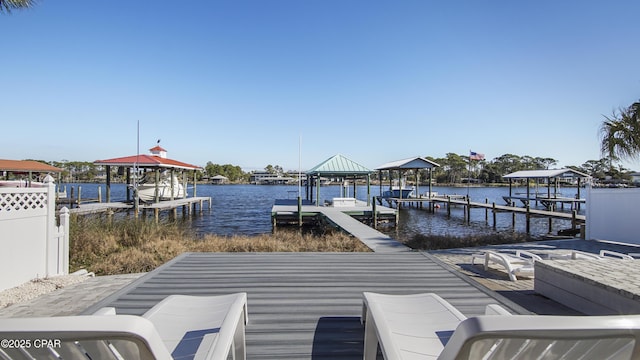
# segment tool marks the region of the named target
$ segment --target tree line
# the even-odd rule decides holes
[[[505,154],[490,160],[470,160],[468,155],[461,155],[453,153],[447,153],[444,157],[438,158],[427,156],[426,158],[441,165],[433,169],[432,176],[436,183],[443,184],[460,183],[471,181],[490,184],[507,182],[501,177],[513,172],[523,170],[554,169],[558,162],[555,158],[534,157],[527,155]],[[587,174],[598,180],[627,181],[631,179],[631,171],[618,164],[619,158],[605,157],[598,160],[589,160],[578,166],[567,167]],[[62,169],[61,182],[84,182],[101,181],[104,177],[104,167],[98,166],[91,162],[73,161],[55,161],[49,162],[37,160]],[[252,172],[245,172],[239,165],[225,164],[218,164],[208,161],[203,170],[196,173],[196,180],[201,181],[207,181],[217,175],[225,176],[232,183],[248,183]],[[264,171],[277,175],[288,175],[280,165],[270,165],[265,166]],[[126,173],[120,168],[112,167],[112,181],[124,181]],[[429,176],[425,169],[420,175],[421,179],[426,180]],[[372,175],[373,180],[378,180],[378,175],[376,171]],[[297,171],[292,171],[289,175],[293,177],[297,176]]]

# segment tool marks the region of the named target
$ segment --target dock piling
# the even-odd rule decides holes
[[[497,214],[496,205],[494,201],[492,204],[493,211],[492,209],[493,223],[493,229],[495,230],[497,227]]]
[[[488,214],[489,208],[487,207],[485,207],[485,223],[488,224]],[[488,204],[489,203],[488,198],[485,198],[485,204]]]
[[[298,225],[300,227],[302,227],[303,223],[302,208],[302,200],[301,196],[298,196],[297,199],[297,207]]]
[[[377,222],[378,224],[377,217],[377,208],[376,197],[374,197],[373,200],[372,208],[373,218],[373,228],[376,229],[377,229]]]

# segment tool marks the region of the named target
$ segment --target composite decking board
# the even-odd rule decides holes
[[[483,314],[485,304],[501,302],[513,311],[518,312],[523,310],[497,294],[493,297],[422,254],[413,252],[392,253],[190,253],[184,254],[146,275],[87,311],[91,311],[102,306],[115,306],[118,313],[140,315],[170,294],[216,295],[243,291],[248,293],[249,323],[247,329],[247,359],[362,359],[363,329],[359,322],[362,309],[362,292],[369,291],[402,294],[425,292],[436,292],[467,315]]]

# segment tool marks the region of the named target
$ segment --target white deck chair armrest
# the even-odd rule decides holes
[[[640,353],[640,316],[555,316],[533,315],[515,315],[513,316],[481,316],[470,318],[461,322],[439,356],[438,360],[468,359],[473,348],[475,358],[483,358],[485,353],[490,354],[495,348],[506,344],[503,340],[514,340],[531,347],[528,352],[537,351],[535,355],[539,355],[540,347],[555,346],[560,342],[566,341],[580,346],[567,347],[558,346],[558,351],[566,351],[571,352],[573,358],[577,358],[576,352],[582,351],[591,358],[605,358],[603,353],[598,354],[598,348],[604,341],[620,340],[630,347],[623,350],[628,352],[630,356]],[[527,349],[519,348],[524,353],[526,358]],[[612,351],[609,347],[604,351]],[[526,342],[527,339],[536,341]],[[472,346],[477,342],[479,346]]]
[[[0,338],[5,339],[35,340],[48,339],[54,339],[59,340],[63,343],[70,343],[87,341],[126,340],[131,344],[135,344],[141,359],[172,359],[171,355],[165,346],[163,341],[151,322],[138,316],[129,315],[105,316],[83,315],[85,316],[67,316],[43,318],[18,318],[0,319]]]

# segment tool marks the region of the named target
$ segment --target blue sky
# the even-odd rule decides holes
[[[208,162],[239,165],[246,170],[261,169],[270,164],[298,170],[300,138],[303,171],[338,153],[371,168],[390,161],[416,156],[444,157],[449,152],[465,155],[471,150],[485,154],[488,160],[507,153],[558,159],[558,166],[577,165],[600,157],[598,129],[606,114],[640,99],[639,1],[473,1],[247,0],[171,2],[165,1],[118,1],[42,0],[32,9],[0,15],[1,50],[0,63],[0,119],[3,131],[0,158],[89,161],[136,154],[138,121],[140,125],[140,150],[144,153],[160,139],[170,158],[203,166]],[[627,167],[640,170],[639,162],[628,162]]]

